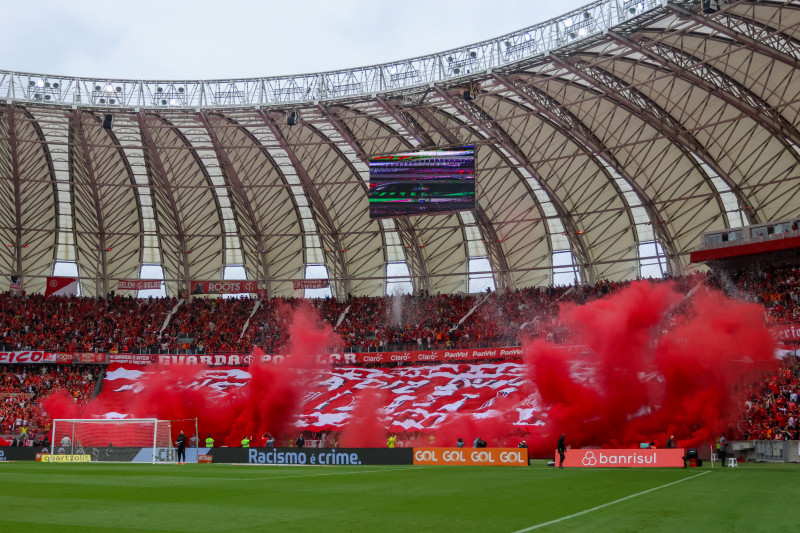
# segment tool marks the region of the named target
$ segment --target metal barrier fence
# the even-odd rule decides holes
[[[794,440],[757,440],[753,441],[739,441],[731,443],[729,456],[742,457],[747,461],[766,462],[800,463],[800,441]]]

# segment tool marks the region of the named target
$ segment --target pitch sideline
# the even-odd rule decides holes
[[[672,482],[637,493],[588,509],[569,515],[565,516],[546,522],[538,524],[522,529],[514,531],[513,533],[524,533],[548,526],[605,508],[618,503],[664,488],[705,475],[710,473],[710,471],[706,471],[693,476]]]

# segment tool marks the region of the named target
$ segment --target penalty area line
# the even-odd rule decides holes
[[[672,482],[659,486],[637,493],[588,509],[569,515],[565,516],[546,522],[538,524],[512,532],[515,533],[523,533],[558,523],[599,510],[621,502],[641,496],[649,493],[658,490],[702,476],[711,472],[707,471],[693,476]]]

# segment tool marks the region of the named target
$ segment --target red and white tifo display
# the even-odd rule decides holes
[[[427,431],[459,416],[504,420],[509,427],[530,428],[536,425],[540,408],[536,405],[530,383],[525,379],[525,367],[516,361],[496,364],[447,364],[431,366],[384,368],[343,367],[304,373],[308,383],[302,392],[301,408],[295,415],[294,425],[312,431],[341,431],[353,420],[365,389],[381,390],[380,413],[381,423],[392,432]],[[236,394],[248,395],[247,387],[253,375],[247,369],[228,367],[184,367],[183,372],[171,372],[165,367],[113,364],[107,370],[102,392],[85,415],[106,418],[142,417],[147,413],[136,411],[136,406],[143,402],[139,399],[164,381],[168,381],[170,390],[202,396],[209,406],[228,404]],[[203,417],[203,413],[191,413],[191,417]],[[218,412],[218,406],[211,411]]]
[[[683,448],[671,449],[571,449],[566,451],[563,467],[583,467],[587,468],[610,467],[621,468],[630,467],[683,467],[685,452]],[[559,455],[556,450],[555,455],[556,466],[559,464]]]

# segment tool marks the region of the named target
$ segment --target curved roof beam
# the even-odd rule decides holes
[[[51,271],[55,262],[59,260],[60,253],[68,250],[68,254],[74,259],[76,254],[74,243],[74,223],[67,227],[62,223],[62,216],[72,218],[72,200],[69,183],[70,179],[68,155],[70,128],[70,114],[62,113],[49,117],[44,109],[26,109],[25,113],[29,116],[44,158],[46,163],[48,180],[50,184],[52,209],[55,216],[52,226],[48,226],[49,216],[39,216],[34,223],[46,228],[48,232],[54,233],[52,249],[44,249],[40,257],[48,256],[47,263]],[[43,194],[37,199],[44,204],[49,201]],[[62,201],[62,194],[67,197],[67,201]]]
[[[715,14],[713,18],[704,16],[699,13],[670,2],[666,2],[666,8],[676,13],[685,19],[689,19],[698,24],[710,28],[719,34],[724,35],[741,44],[752,51],[788,65],[793,69],[797,68],[798,58],[772,47],[764,43],[773,41],[778,31],[774,29],[759,25],[753,21],[741,18],[730,12],[731,6]],[[738,30],[743,24],[749,26],[755,37],[749,37]],[[737,29],[725,25],[717,20],[724,17],[726,22]],[[781,36],[782,42],[792,41],[791,37]]]
[[[403,242],[407,243],[405,250],[412,276],[416,278],[414,286],[425,291],[430,291],[430,274],[425,256],[414,226],[408,216],[395,218],[397,228]],[[435,146],[434,142],[424,129],[412,115],[400,109],[395,108],[379,97],[375,97],[374,101],[390,116],[421,146]],[[404,139],[408,147],[414,147],[411,143]]]
[[[172,212],[177,234],[176,236],[180,245],[178,252],[180,266],[183,271],[183,289],[188,290],[190,286],[190,277],[188,259],[186,255],[187,245],[186,235],[182,218],[182,214],[179,209],[171,183],[166,173],[164,165],[142,112],[137,112],[136,116],[147,153],[152,163],[154,172],[163,189]],[[162,257],[164,252],[163,247],[163,239],[159,238],[159,242],[162,247]],[[180,286],[177,292],[181,293]]]
[[[304,189],[314,208],[319,219],[317,222],[324,230],[319,232],[320,238],[327,243],[323,250],[332,250],[332,252],[324,252],[327,258],[329,253],[334,258],[333,265],[335,269],[335,276],[330,276],[335,296],[343,297],[350,293],[350,282],[347,265],[343,252],[343,248],[339,234],[325,203],[304,166],[275,122],[263,109],[259,109],[258,113],[292,163]]]
[[[353,150],[361,160],[363,164],[368,165],[369,156],[346,123],[329,111],[334,108],[344,106],[334,105],[328,106],[318,105],[318,109],[340,136]],[[379,221],[381,236],[381,240],[385,248],[387,242],[386,233],[387,231]],[[349,166],[354,174],[360,176],[360,172],[355,167],[352,161],[345,157]],[[368,119],[376,123],[382,128],[390,129],[386,125],[377,120],[367,117]],[[363,188],[366,195],[369,191],[368,180],[366,182],[362,179]],[[406,249],[403,249],[403,256],[407,257]]]
[[[482,206],[476,201],[474,219],[480,230],[494,271],[496,272],[495,281],[497,290],[503,290],[507,287],[512,288],[510,268],[499,238],[490,218],[485,212]],[[451,144],[456,145],[463,143],[462,139],[457,138],[438,118],[434,112],[428,112],[423,115],[445,139]],[[445,93],[437,88],[433,90],[441,95]],[[451,106],[457,109],[452,100],[448,100]],[[463,235],[465,225],[462,219],[461,223]],[[464,240],[466,244],[467,239],[465,234]]]
[[[16,275],[23,274],[22,255],[22,223],[21,192],[21,183],[19,159],[18,154],[18,144],[15,120],[15,110],[13,105],[9,103],[6,107],[8,119],[11,166],[14,195],[14,255],[13,267]]]
[[[117,150],[120,159],[130,179],[136,201],[138,221],[140,230],[137,235],[138,239],[138,269],[137,276],[141,275],[141,266],[146,263],[155,263],[163,267],[162,236],[158,231],[160,215],[154,205],[153,171],[149,169],[146,159],[144,144],[139,126],[134,115],[130,114],[117,114],[114,118],[114,130],[108,133]]]
[[[93,163],[89,149],[81,118],[80,110],[75,109],[72,114],[73,116],[73,122],[84,161],[94,206],[98,230],[98,257],[100,261],[99,267],[101,274],[101,279],[95,281],[98,284],[102,283],[102,287],[97,286],[95,292],[104,295],[108,294],[107,255],[106,231],[101,199]]]
[[[516,161],[516,165],[524,169],[535,179],[551,201],[564,225],[573,253],[579,260],[582,271],[582,279],[589,283],[595,283],[595,273],[592,264],[592,256],[584,243],[576,237],[578,233],[578,228],[571,214],[532,166],[526,156],[515,142],[505,130],[497,124],[494,118],[490,116],[477,105],[463,101],[459,104],[445,92],[436,87],[437,93],[451,106],[463,114],[475,128],[479,130],[488,138],[494,140]]]
[[[772,133],[800,163],[800,155],[784,140],[787,136],[796,146],[800,146],[800,136],[796,128],[783,117],[779,110],[773,108],[757,95],[726,74],[710,66],[704,61],[691,54],[663,42],[653,40],[639,34],[630,38],[613,31],[607,33],[619,43],[649,58],[680,78],[721,99],[753,120]]]
[[[295,176],[297,172],[287,172],[289,165],[279,163],[276,158],[289,159],[287,155],[273,155],[272,150],[283,150],[274,146],[274,137],[271,132],[262,131],[263,118],[259,115],[255,115],[256,124],[244,124],[229,118],[230,123],[235,125],[241,133],[251,140],[260,153],[265,157],[277,175],[284,188],[290,191],[288,195],[298,222],[299,230],[302,237],[308,236],[302,222],[301,211],[298,200],[293,191],[293,184],[287,174]],[[264,248],[259,250],[265,257],[265,287],[269,295],[273,294],[272,284],[274,272],[272,268],[273,260],[279,257],[287,245],[274,251]],[[261,209],[268,209],[278,202],[274,197],[269,204],[260,205]],[[316,222],[313,222],[314,227],[313,235],[317,237]],[[308,200],[303,193],[302,199],[308,206]],[[266,247],[267,236],[262,233]],[[269,219],[265,222],[269,227]],[[270,232],[271,237],[276,233]],[[299,184],[297,188],[303,188]]]
[[[720,168],[716,161],[696,138],[681,127],[678,121],[648,97],[614,75],[599,67],[585,63],[584,69],[564,58],[551,54],[550,58],[556,64],[599,90],[611,101],[623,107],[669,139],[685,153],[693,153],[711,168],[724,181],[736,198],[740,208],[752,205],[747,199],[740,187]],[[693,156],[689,158],[696,170],[708,184],[710,189],[716,192],[715,197],[727,227],[732,225],[721,197],[711,178],[699,165]],[[573,62],[583,62],[578,57]],[[631,98],[624,97],[623,93],[629,94]]]
[[[415,279],[413,286],[419,290],[427,292],[430,291],[430,281],[431,277],[422,249],[423,249],[415,228],[411,222],[409,216],[404,216],[395,218],[395,227],[403,242],[408,243],[404,249],[405,250],[410,272]]]
[[[682,267],[679,256],[675,249],[673,239],[665,225],[657,222],[664,219],[649,196],[624,169],[608,147],[596,136],[592,130],[551,96],[532,86],[517,84],[502,76],[492,72],[492,78],[501,85],[532,107],[565,135],[569,136],[582,151],[592,158],[625,203],[630,224],[635,230],[636,224],[631,209],[630,203],[608,171],[606,165],[610,167],[627,183],[637,196],[650,221],[656,235],[667,252],[672,272],[680,272]]]
[[[231,184],[234,193],[245,210],[245,214],[252,227],[258,246],[256,253],[260,260],[260,264],[264,279],[268,278],[268,265],[265,254],[261,253],[265,248],[263,235],[260,229],[259,222],[255,215],[254,210],[235,169],[221,143],[216,132],[208,121],[207,112],[199,112],[197,115],[198,119],[204,126],[208,134],[217,157],[228,180]],[[244,249],[244,245],[240,242],[244,258],[247,254]]]
[[[491,264],[495,265],[495,270],[499,275],[495,278],[496,288],[501,289],[512,286],[509,266],[499,238],[491,220],[480,205],[476,203],[475,215],[475,221],[484,236],[484,242],[487,246]],[[380,105],[422,146],[434,147],[436,144],[412,115],[392,108],[382,100],[376,98]],[[434,114],[426,112],[425,116],[449,142],[454,145],[461,143],[438,119]],[[413,247],[419,255],[423,255],[415,234],[413,234]],[[408,226],[412,227],[409,220]]]

